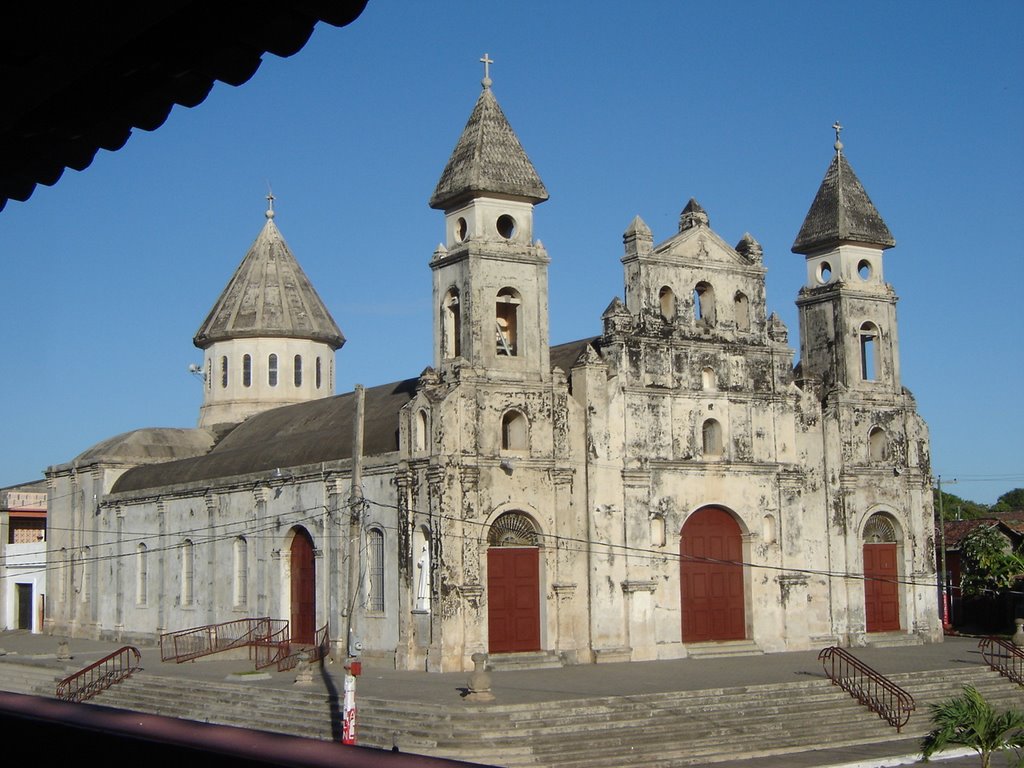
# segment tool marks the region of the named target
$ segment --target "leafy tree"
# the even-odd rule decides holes
[[[939,703],[930,705],[933,729],[923,738],[921,745],[923,759],[927,761],[934,753],[952,746],[965,746],[979,752],[982,768],[989,768],[992,755],[1011,748],[1016,755],[1018,768],[1024,765],[1024,712],[1013,709],[998,714],[973,686],[966,685],[961,695]]]
[[[956,495],[943,491],[942,496],[943,513],[946,521],[957,519],[973,519],[986,516],[990,514],[988,506],[964,499]],[[934,511],[937,522],[939,518],[939,493],[937,488],[933,488]]]
[[[1012,587],[1017,579],[1024,577],[1024,557],[1014,551],[1008,538],[994,525],[981,525],[961,540],[960,549],[962,573],[961,585],[964,596],[975,596],[995,593]]]
[[[1003,494],[998,498],[996,503],[991,507],[991,512],[997,513],[1024,510],[1024,488],[1017,488]]]

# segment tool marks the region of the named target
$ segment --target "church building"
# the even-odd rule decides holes
[[[193,340],[204,353],[204,399],[196,429],[144,429],[111,438],[48,470],[50,595],[45,623],[51,632],[127,641],[153,639],[166,632],[253,616],[288,619],[293,640],[309,643],[324,626],[337,647],[381,666],[434,671],[472,670],[471,654],[565,664],[674,658],[711,652],[774,652],[823,646],[939,642],[928,432],[900,378],[895,292],[884,278],[884,252],[896,243],[849,163],[837,135],[834,156],[791,250],[806,259],[806,281],[799,291],[799,364],[781,319],[768,313],[762,247],[748,234],[732,247],[711,228],[708,213],[692,198],[680,213],[678,230],[659,243],[640,216],[629,222],[623,237],[624,293],[595,318],[595,337],[550,346],[547,252],[534,231],[533,211],[549,194],[484,78],[480,96],[430,198],[445,234],[432,256],[433,365],[409,379],[334,396],[334,356],[346,340],[277,229],[271,200],[265,225]]]

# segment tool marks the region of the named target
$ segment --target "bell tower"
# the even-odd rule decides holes
[[[435,251],[432,259],[434,310],[434,367],[441,371],[447,362],[461,358],[493,378],[505,380],[534,380],[549,377],[547,255],[541,243],[533,239],[533,206],[548,199],[547,191],[493,95],[489,73],[491,61],[486,53],[481,60],[485,67],[481,93],[428,204],[445,213],[445,240]]]
[[[901,393],[896,316],[896,294],[883,277],[883,252],[896,243],[846,158],[839,136],[842,129],[838,122],[832,127],[836,130],[835,153],[791,250],[806,257],[807,280],[799,295],[801,365],[803,377],[821,379],[826,391],[838,386],[865,394]]]

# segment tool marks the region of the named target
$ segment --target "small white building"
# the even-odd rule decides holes
[[[638,216],[623,235],[624,294],[595,315],[595,336],[551,347],[548,322],[548,253],[533,231],[533,209],[549,195],[486,82],[431,199],[444,240],[429,257],[434,365],[407,380],[333,396],[334,353],[345,340],[280,235],[272,214],[194,340],[205,353],[204,401],[197,430],[142,430],[113,438],[48,471],[53,530],[47,555],[57,579],[46,622],[54,631],[127,640],[254,615],[289,619],[293,638],[309,642],[318,627],[380,664],[407,669],[466,670],[473,652],[528,653],[572,663],[684,657],[710,645],[749,651],[801,650],[826,645],[939,641],[927,429],[900,377],[895,293],[883,276],[883,253],[895,243],[839,144],[792,248],[807,261],[807,279],[799,291],[799,365],[783,322],[768,310],[762,247],[747,233],[733,247],[711,228],[709,215],[692,198],[681,211],[678,229],[660,242]]]
[[[46,570],[47,494],[45,480],[0,489],[0,619],[3,629],[26,629],[36,633],[42,631],[46,589]]]

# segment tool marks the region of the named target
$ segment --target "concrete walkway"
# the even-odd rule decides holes
[[[797,681],[825,677],[815,651],[739,657],[584,665],[554,669],[493,672],[492,681],[497,704],[510,704],[657,693],[680,692]],[[850,747],[826,748],[796,754],[714,763],[721,768],[819,768],[823,766],[862,768],[913,763],[920,755],[916,738]],[[469,673],[433,674],[382,669],[365,662],[358,683],[358,696],[391,700],[432,702],[447,701],[459,707]],[[944,643],[916,646],[855,649],[857,656],[883,674],[936,670],[984,664],[974,638],[947,638]],[[78,670],[116,649],[117,644],[69,638],[70,663],[56,659],[59,637],[14,631],[0,633],[0,663],[13,662],[53,667],[55,672]],[[242,659],[220,659],[216,656],[182,664],[162,663],[157,647],[140,647],[145,673],[212,681],[244,680],[252,685],[291,688],[294,684],[295,672],[252,675],[253,663]],[[340,690],[344,671],[337,663],[324,666],[334,690]],[[957,758],[941,760],[941,766],[978,766],[977,756]],[[317,673],[314,685],[327,685]]]

